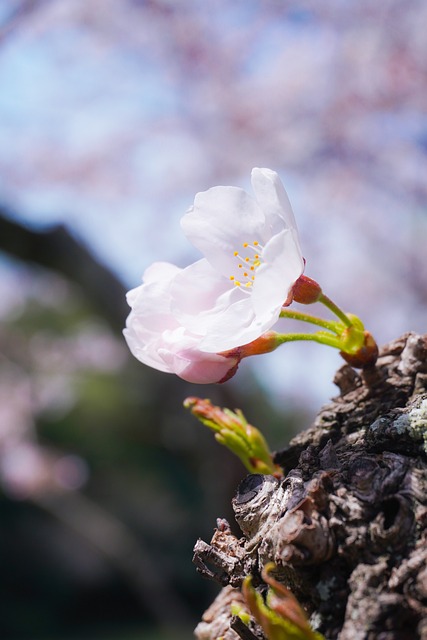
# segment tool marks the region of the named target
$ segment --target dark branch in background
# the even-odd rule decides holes
[[[172,625],[189,626],[191,619],[190,607],[181,594],[174,588],[172,577],[175,569],[145,546],[144,537],[134,533],[131,525],[115,513],[114,504],[107,500],[105,505],[92,500],[78,491],[59,491],[56,487],[54,491],[41,490],[30,498],[33,504],[51,515],[68,530],[75,533],[83,543],[87,543],[116,570],[157,624],[167,629]],[[99,264],[84,246],[80,245],[64,227],[57,227],[44,231],[30,229],[9,217],[6,211],[0,207],[0,250],[28,265],[45,268],[60,274],[79,286],[85,303],[91,306],[90,311],[96,313],[108,322],[112,329],[118,332],[122,330],[128,310],[123,286],[108,269]],[[152,413],[157,416],[164,411],[164,397],[171,398],[174,380],[165,376],[159,384],[152,385]],[[129,417],[123,416],[124,431],[129,427],[133,415],[131,411]],[[140,384],[148,382],[142,366],[137,370],[141,373]],[[165,385],[170,385],[169,393],[165,396]],[[142,416],[139,426],[148,418]],[[130,376],[130,384],[134,384]]]
[[[129,310],[125,300],[125,288],[115,276],[105,267],[96,262],[88,250],[76,241],[63,226],[58,226],[46,231],[36,231],[24,226],[11,218],[4,209],[0,209],[0,249],[11,256],[26,262],[31,262],[40,266],[60,273],[73,282],[77,283],[85,292],[88,303],[92,306],[94,312],[102,316],[111,326],[115,331],[121,331],[124,326],[126,317]]]
[[[33,497],[33,502],[86,541],[109,561],[124,577],[139,599],[157,622],[166,629],[172,629],[178,625],[190,624],[190,616],[187,605],[180,594],[173,589],[167,567],[164,562],[145,548],[142,539],[138,537],[112,513],[78,492],[56,493],[41,494]],[[102,537],[98,534],[102,530]]]

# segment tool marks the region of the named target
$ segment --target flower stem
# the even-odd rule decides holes
[[[351,320],[332,300],[322,293],[319,297],[318,301],[323,304],[339,318],[343,322],[345,326],[349,327],[349,328],[353,326],[353,322]]]
[[[276,340],[277,338],[277,343],[281,344],[287,342],[302,340],[309,341],[314,341],[323,344],[342,350],[342,342],[336,337],[329,334],[325,332],[318,332],[316,333],[298,333],[278,334]]]
[[[342,334],[342,328],[337,327],[337,322],[325,320],[312,315],[297,311],[288,309],[282,309],[280,313],[280,318],[287,318],[294,319],[320,326],[338,335]]]

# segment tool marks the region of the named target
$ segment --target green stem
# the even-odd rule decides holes
[[[325,305],[331,311],[349,328],[353,326],[353,324],[349,317],[329,298],[324,294],[322,293],[319,298],[318,301]]]
[[[337,327],[337,323],[332,321],[325,320],[305,313],[293,310],[286,309],[282,309],[280,313],[280,317],[294,319],[320,326],[338,335],[341,335],[342,331]]]
[[[324,333],[319,332],[314,334],[306,333],[300,333],[278,334],[277,339],[278,343],[282,343],[301,340],[309,341],[313,341],[333,347],[342,350],[342,344],[339,339],[334,336]]]

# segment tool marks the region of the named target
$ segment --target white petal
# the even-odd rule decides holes
[[[171,311],[178,322],[193,334],[202,337],[211,333],[213,325],[223,322],[224,314],[231,305],[248,296],[232,284],[231,281],[218,274],[204,258],[183,270],[175,280],[171,289],[172,297]]]
[[[244,343],[241,337],[254,320],[254,315],[249,296],[232,304],[222,311],[222,313],[213,318],[204,338],[200,342],[200,349],[204,351],[217,353],[231,349]]]
[[[263,243],[269,238],[264,215],[254,199],[249,196],[244,190],[234,187],[218,186],[196,195],[193,208],[189,210],[181,220],[181,225],[190,242],[202,252],[215,269],[227,277],[233,274],[236,268],[235,251],[241,251],[245,242],[251,243],[256,240]]]
[[[125,337],[131,351],[137,358],[146,364],[165,370],[164,362],[157,354],[158,343],[163,332],[174,330],[179,326],[177,321],[171,313],[171,301],[170,288],[173,276],[180,273],[180,269],[168,263],[155,263],[145,272],[144,277],[148,279],[140,286],[127,293],[127,301],[131,307],[131,311],[126,321]]]
[[[159,354],[161,344],[158,340],[159,336],[155,336],[135,331],[133,326],[130,324],[123,332],[124,337],[133,356],[141,362],[158,370],[169,373],[173,373],[171,368]]]
[[[175,265],[167,262],[155,262],[148,267],[145,271],[143,277],[143,282],[146,283],[162,281],[170,281],[175,275],[181,271],[181,269]]]
[[[286,229],[280,233],[274,236],[264,249],[262,256],[263,262],[256,272],[256,277],[252,293],[252,301],[255,314],[264,316],[267,310],[278,317],[280,310],[286,299],[291,288],[304,270],[304,262],[300,250],[299,244],[293,230]]]
[[[231,282],[215,270],[206,259],[201,259],[181,271],[174,279],[171,288],[171,294],[174,302],[173,307],[174,312],[182,314],[195,316],[213,308],[217,300],[220,296],[231,288]]]
[[[126,297],[128,303],[132,308],[136,306],[141,298],[148,294],[146,292],[150,290],[147,285],[154,284],[158,287],[167,287],[172,278],[179,273],[182,269],[170,263],[164,262],[155,262],[146,269],[143,276],[143,284],[127,292]]]
[[[270,226],[272,235],[281,231],[284,227],[297,230],[297,226],[291,205],[289,199],[282,183],[277,173],[269,169],[253,168],[251,175],[251,179],[252,187],[259,205],[263,211]]]
[[[263,313],[255,315],[251,299],[249,296],[232,305],[210,326],[209,331],[199,345],[202,350],[210,352],[215,352],[219,353],[230,350],[248,343],[257,338],[266,331],[271,328],[278,318],[278,312],[274,313],[271,309],[263,309]]]
[[[174,318],[171,312],[170,282],[150,282],[139,287],[129,292],[127,299],[132,309],[127,321],[127,325],[132,322],[136,326],[144,327],[144,330],[152,331],[158,333],[164,330],[173,328],[177,326],[177,322]]]
[[[197,350],[188,349],[175,353],[161,350],[161,354],[167,364],[174,373],[183,379],[189,382],[203,384],[216,383],[222,380],[237,363],[237,359],[228,358],[212,353],[202,353]]]

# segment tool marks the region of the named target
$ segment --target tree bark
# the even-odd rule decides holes
[[[311,427],[294,438],[286,449],[276,453],[274,460],[284,468],[285,476],[281,481],[271,476],[249,475],[241,483],[233,500],[235,516],[243,535],[239,538],[234,535],[226,521],[220,519],[210,545],[200,540],[195,545],[195,564],[202,574],[218,581],[224,588],[195,631],[198,640],[213,640],[223,635],[226,640],[236,640],[244,637],[232,622],[229,603],[234,597],[241,603],[240,586],[244,577],[252,573],[256,588],[264,589],[260,572],[267,562],[275,562],[275,577],[292,591],[306,611],[313,627],[329,640],[426,640],[427,634],[427,337],[409,333],[383,347],[376,366],[359,373],[346,364],[336,373],[335,381],[341,394],[322,409]],[[209,620],[213,607],[222,611],[222,627],[215,629]]]

